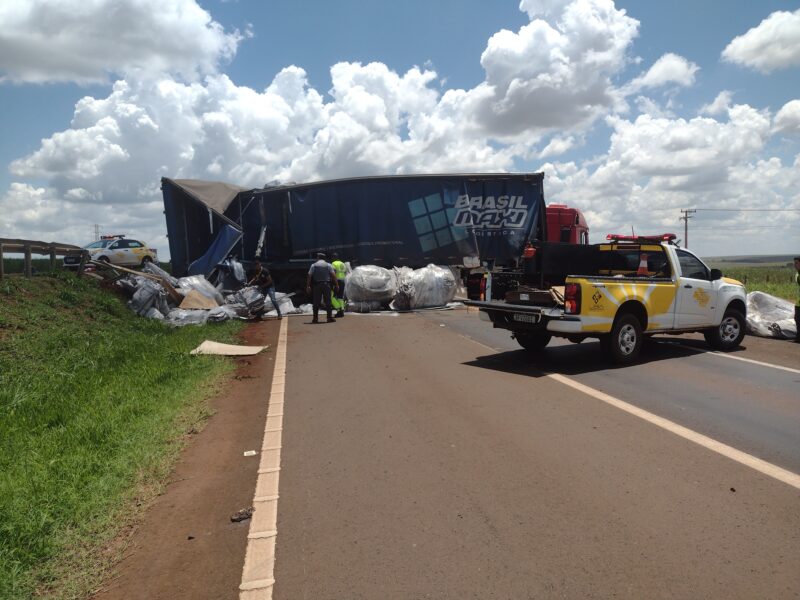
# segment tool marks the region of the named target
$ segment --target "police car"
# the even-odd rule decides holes
[[[149,247],[143,242],[132,239],[128,239],[123,235],[108,235],[95,242],[89,244],[83,248],[83,253],[88,255],[90,259],[122,266],[143,266],[149,262],[157,262],[157,250]],[[81,252],[64,256],[63,265],[67,268],[76,268],[80,265]]]

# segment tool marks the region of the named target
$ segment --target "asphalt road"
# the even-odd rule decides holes
[[[464,310],[390,316],[349,316],[336,323],[312,326],[307,319],[292,318],[289,327],[274,598],[792,598],[800,596],[800,490],[578,391],[546,374],[555,372],[796,473],[800,471],[800,416],[798,347],[787,343],[750,339],[738,357],[786,366],[788,371],[704,352],[704,346],[693,339],[651,344],[639,366],[612,369],[599,354],[596,343],[552,347],[535,360],[516,348],[515,342]]]

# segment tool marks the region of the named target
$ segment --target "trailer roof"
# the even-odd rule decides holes
[[[363,176],[315,181],[303,183],[290,183],[251,190],[255,193],[268,193],[276,191],[301,189],[331,184],[370,180],[418,179],[472,178],[477,179],[524,179],[541,180],[545,177],[543,172],[523,173],[514,173],[496,172],[494,173],[450,173],[385,175]]]

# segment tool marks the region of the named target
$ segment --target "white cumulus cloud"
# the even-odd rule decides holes
[[[784,105],[777,113],[774,120],[774,130],[779,133],[796,134],[800,134],[800,100],[792,100]]]
[[[220,62],[232,57],[243,35],[236,31],[229,33],[193,0],[172,0],[168,3],[157,0],[27,0],[0,2],[0,81],[37,83],[70,81],[80,83],[103,82],[112,74],[168,72],[178,74],[185,78],[215,71]]]
[[[727,61],[758,70],[765,73],[800,65],[800,9],[794,12],[780,11],[771,14],[757,26],[731,41],[722,53],[722,58]]]

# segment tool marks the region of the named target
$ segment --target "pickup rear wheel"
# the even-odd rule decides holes
[[[633,314],[623,314],[615,320],[610,336],[607,341],[612,358],[615,363],[622,365],[631,364],[637,359],[642,347],[643,340],[643,336],[640,322]]]
[[[725,313],[719,326],[704,332],[704,336],[708,344],[716,349],[724,351],[729,351],[739,346],[745,335],[746,321],[744,315],[739,311],[730,307]]]
[[[515,333],[514,336],[517,341],[525,350],[533,352],[543,350],[550,341],[552,336],[546,333],[531,333],[525,334],[519,333]]]

